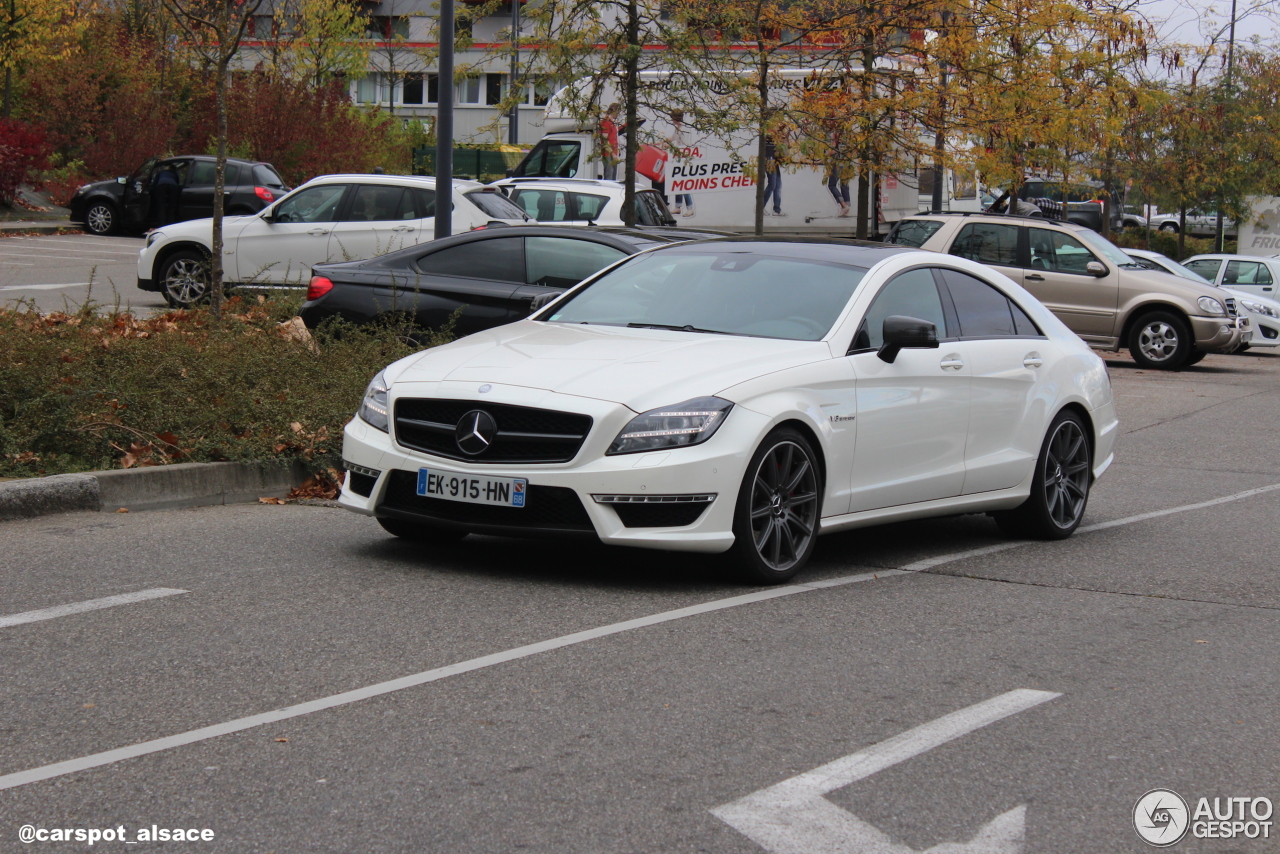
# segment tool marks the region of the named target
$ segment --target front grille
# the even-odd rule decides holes
[[[378,505],[378,511],[385,509],[407,513],[419,518],[480,527],[536,530],[550,532],[575,532],[594,533],[594,527],[577,493],[569,488],[529,484],[527,489],[525,506],[520,508],[459,502],[417,495],[417,472],[394,470],[389,473],[388,483],[382,503]]]
[[[572,460],[587,437],[594,420],[588,415],[504,404],[459,400],[403,398],[397,401],[395,408],[395,437],[402,446],[441,457],[478,463],[558,463]],[[464,414],[478,409],[488,413],[497,425],[497,433],[489,447],[476,456],[463,453],[455,439],[455,429]]]
[[[1233,317],[1238,316],[1236,301],[1234,298],[1226,298],[1225,301],[1226,309],[1228,314]]]

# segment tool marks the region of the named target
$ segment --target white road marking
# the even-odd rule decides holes
[[[87,282],[83,283],[49,284],[19,285],[13,285],[0,287],[0,291],[21,290],[48,290],[87,286],[91,283]]]
[[[186,745],[259,726],[334,708],[557,649],[620,633],[689,617],[796,594],[889,577],[913,574],[938,565],[1036,543],[1041,541],[1020,541],[953,553],[912,563],[898,569],[889,569],[768,589],[608,625],[504,651],[295,705],[133,745],[0,776],[0,790],[48,779]],[[1165,515],[1213,506],[1280,489],[1280,483],[1196,504],[1177,507],[1080,528],[1078,534],[1101,530]]]
[[[111,254],[128,255],[136,257],[139,253],[142,247],[131,249],[126,246],[82,245],[52,245],[45,243],[36,243],[32,245],[22,245],[15,247],[0,245],[0,255],[8,254],[11,248],[22,250],[44,249],[51,253],[67,252],[72,253],[105,254]]]
[[[101,265],[118,264],[125,264],[130,263],[123,258],[86,257],[59,254],[51,252],[41,253],[25,252],[0,252],[0,260],[15,257],[44,258],[48,261],[66,261],[83,263],[87,262]],[[99,256],[102,253],[94,253]]]
[[[145,590],[25,612],[0,617],[0,628],[8,627],[52,619],[59,617],[181,594],[189,591],[181,589],[165,588],[153,588]]]
[[[915,854],[912,848],[892,841],[886,834],[828,801],[822,796],[1007,717],[1061,696],[1059,693],[1020,688],[944,716],[879,743],[711,810],[716,816],[774,854]],[[1020,852],[1025,835],[1025,804],[1002,814],[981,828],[974,840],[966,844],[949,843],[929,850],[935,852],[987,854]]]

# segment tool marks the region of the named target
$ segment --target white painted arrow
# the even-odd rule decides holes
[[[1002,719],[1062,695],[1054,692],[1019,689],[952,713],[857,752],[714,809],[712,813],[774,854],[920,854],[827,800],[824,795]],[[1025,804],[988,821],[968,843],[945,843],[929,849],[922,854],[1021,854],[1025,841]]]

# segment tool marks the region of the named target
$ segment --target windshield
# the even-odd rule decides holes
[[[1140,257],[1134,258],[1140,265],[1160,272],[1164,272],[1202,284],[1213,285],[1210,280],[1163,255],[1153,252],[1154,257],[1145,258]]]
[[[663,328],[687,331],[795,340],[817,341],[824,337],[840,315],[866,272],[864,268],[739,251],[691,248],[647,254],[621,265],[574,294],[547,319],[553,322]]]
[[[1076,236],[1088,244],[1113,263],[1122,267],[1132,267],[1139,266],[1131,257],[1103,236],[1093,231],[1086,229],[1079,229],[1072,231]]]

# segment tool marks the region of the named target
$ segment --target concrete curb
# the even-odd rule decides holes
[[[173,509],[186,507],[253,502],[260,497],[282,497],[311,474],[311,468],[300,460],[288,465],[234,462],[216,463],[192,463],[34,478],[0,483],[0,521],[79,511],[114,512],[122,507],[131,511]]]
[[[8,222],[0,223],[0,233],[11,232],[43,234],[55,234],[69,231],[76,232],[82,232],[83,230],[80,225],[67,221],[39,222],[22,221],[18,222]]]

